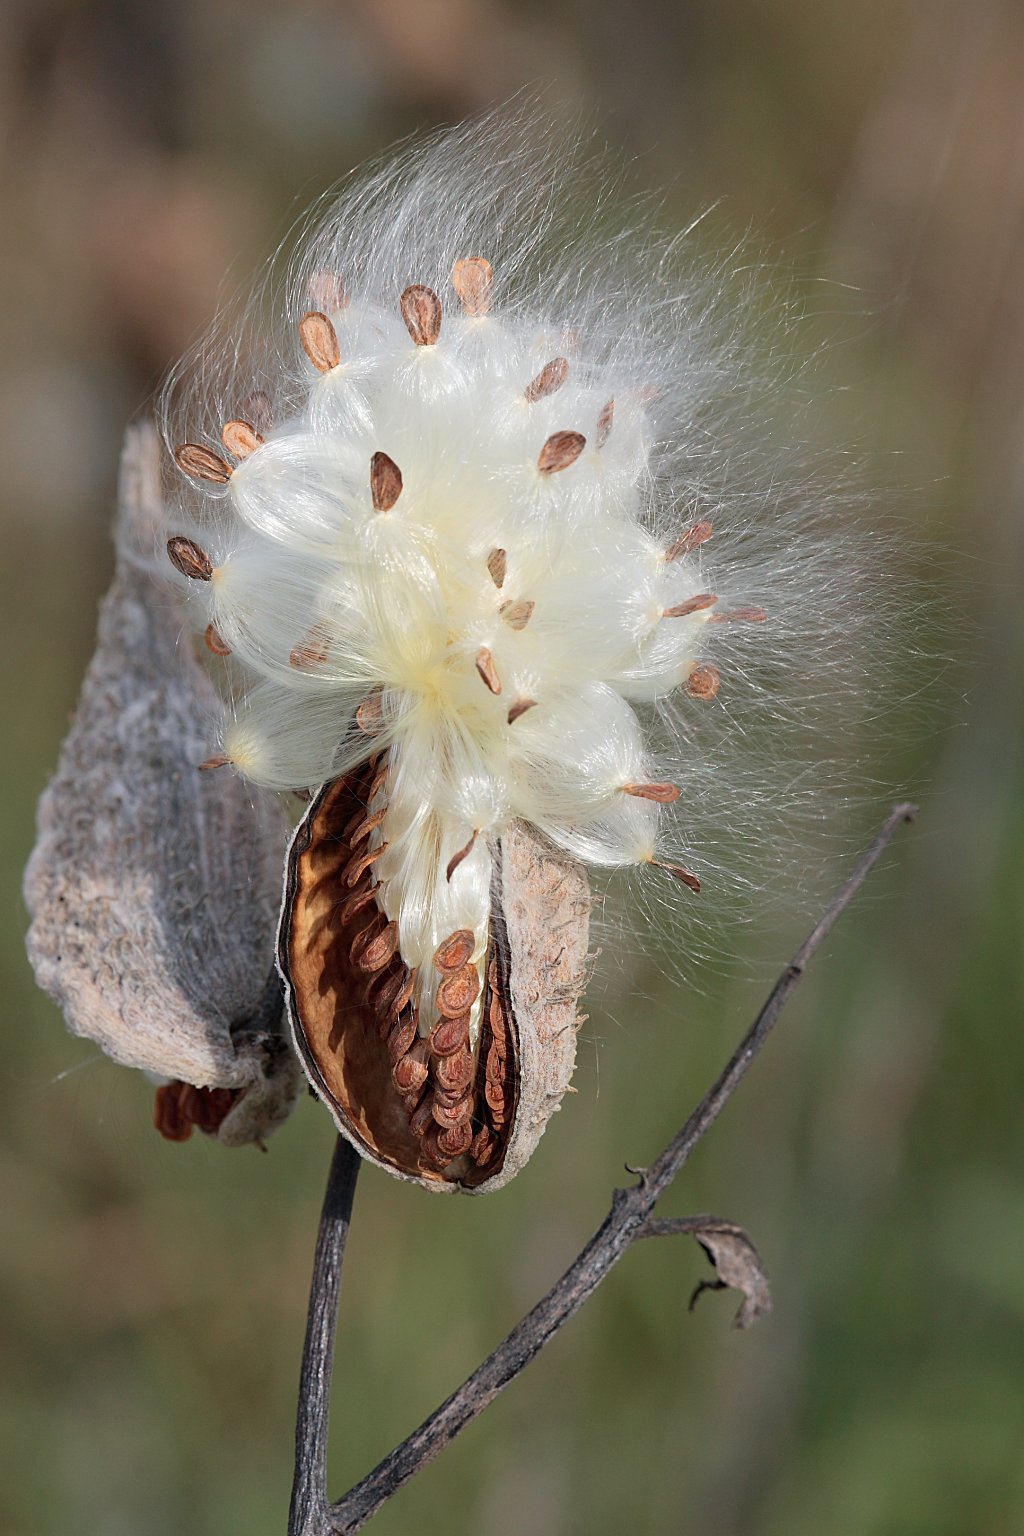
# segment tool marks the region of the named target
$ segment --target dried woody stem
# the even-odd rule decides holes
[[[766,1002],[729,1061],[672,1141],[632,1188],[615,1190],[609,1215],[559,1281],[469,1378],[419,1427],[337,1503],[329,1506],[326,1495],[326,1451],[331,1375],[342,1259],[358,1165],[357,1155],[340,1139],[334,1154],[317,1245],[302,1371],[297,1433],[297,1459],[288,1536],[346,1536],[362,1528],[375,1512],[491,1403],[578,1310],[636,1239],[696,1231],[709,1221],[707,1217],[652,1222],[651,1211],[732,1096],[761,1048],[809,961],[838,920],[902,824],[914,820],[917,808],[908,802],[894,805],[873,841],[774,986]]]

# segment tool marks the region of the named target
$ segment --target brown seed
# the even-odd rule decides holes
[[[688,554],[705,543],[712,535],[713,531],[712,524],[707,521],[700,521],[689,526],[682,534],[665,552],[665,562],[671,562],[684,555]]]
[[[294,669],[303,670],[322,664],[328,659],[331,637],[331,633],[326,623],[320,622],[313,626],[299,643],[290,652],[289,663]]]
[[[368,1004],[379,1017],[389,1025],[395,1021],[408,1005],[413,992],[416,972],[402,965],[398,970],[384,973],[382,977],[375,977],[368,985],[366,997]]]
[[[174,452],[174,457],[180,469],[191,477],[222,484],[229,480],[232,472],[230,466],[217,454],[202,445],[187,442],[178,446]]]
[[[578,458],[586,444],[586,438],[576,431],[560,431],[549,436],[542,448],[537,461],[539,470],[546,474],[552,474],[568,468]]]
[[[535,601],[528,599],[518,599],[513,601],[507,601],[500,606],[499,613],[507,625],[515,631],[522,631],[531,618],[536,606]]]
[[[334,312],[348,307],[349,298],[341,279],[337,273],[329,270],[320,270],[311,275],[308,285],[309,298],[316,310],[326,313]]]
[[[496,695],[500,695],[502,691],[502,684],[496,669],[492,653],[488,647],[481,647],[476,655],[475,662],[476,668],[481,678],[490,691]]]
[[[709,664],[704,666],[696,666],[691,672],[686,683],[686,690],[691,697],[702,700],[709,700],[714,698],[719,691],[721,679],[719,670],[713,665]]]
[[[530,709],[536,706],[537,701],[530,698],[519,698],[510,708],[508,712],[507,719],[508,724],[511,725]]]
[[[488,1107],[491,1111],[494,1119],[499,1122],[505,1118],[506,1098],[502,1084],[497,1081],[488,1080],[485,1082],[484,1095]]]
[[[392,1080],[400,1095],[414,1094],[426,1082],[428,1075],[428,1066],[411,1051],[410,1051],[395,1064],[392,1070]]]
[[[446,1017],[462,1016],[472,1005],[480,993],[480,979],[477,967],[467,964],[457,971],[448,974],[438,987],[436,997],[438,1012]]]
[[[442,1130],[437,1139],[438,1149],[449,1158],[453,1159],[463,1155],[468,1152],[473,1140],[472,1126],[467,1120],[458,1125]]]
[[[524,398],[528,403],[532,403],[557,391],[564,383],[568,375],[569,366],[566,357],[556,357],[548,362],[524,389]]]
[[[469,962],[476,944],[475,934],[470,929],[462,929],[454,932],[438,946],[433,958],[434,967],[442,973],[453,973],[461,970]]]
[[[470,1125],[472,1112],[472,1097],[469,1093],[460,1097],[453,1103],[446,1103],[440,1095],[435,1091],[432,1107],[432,1115],[435,1122],[445,1129],[463,1124]]]
[[[446,870],[446,881],[450,883],[454,873],[461,863],[467,858],[474,848],[478,834],[478,829],[475,829],[467,843],[455,853],[449,861]]]
[[[476,1134],[470,1146],[469,1155],[478,1166],[486,1166],[493,1158],[497,1145],[493,1134],[489,1128],[483,1127]]]
[[[207,581],[211,579],[214,568],[209,555],[194,541],[183,536],[174,536],[167,541],[166,549],[171,562],[182,575],[191,579]]]
[[[450,1055],[462,1048],[468,1042],[470,1019],[470,1013],[466,1012],[455,1017],[443,1018],[435,1025],[430,1034],[430,1046],[434,1054],[438,1056]]]
[[[244,419],[250,422],[256,432],[264,438],[273,424],[273,404],[268,394],[262,390],[257,390],[250,393],[243,402],[242,413]]]
[[[330,319],[319,309],[305,313],[299,323],[299,335],[304,350],[311,363],[320,373],[328,373],[340,364],[341,358],[337,335]]]
[[[354,887],[365,873],[376,860],[380,858],[389,846],[387,842],[382,842],[376,848],[366,851],[358,858],[353,860],[349,866],[346,876],[346,884],[350,889]]]
[[[349,948],[349,957],[354,965],[357,955],[362,947],[376,935],[381,932],[387,921],[382,911],[375,906],[369,913],[369,921],[364,921],[361,928],[351,940]]]
[[[750,606],[720,613],[713,616],[711,622],[719,623],[734,622],[746,622],[761,623],[767,621],[767,613],[763,608]]]
[[[504,1075],[506,1058],[492,1045],[488,1052],[485,1067],[485,1079],[489,1082],[500,1083]]]
[[[249,422],[241,419],[231,419],[224,424],[221,434],[223,445],[234,457],[241,460],[247,458],[263,444],[264,439]]]
[[[217,769],[228,765],[231,761],[230,757],[224,754],[217,754],[205,760],[197,766],[200,771],[208,771]]]
[[[695,893],[701,892],[701,884],[698,877],[681,865],[672,864],[653,859],[650,862],[684,884]]]
[[[387,1049],[392,1067],[407,1053],[416,1039],[418,1024],[416,1010],[408,1006],[391,1026],[387,1036]]]
[[[423,1137],[421,1147],[421,1157],[438,1170],[445,1170],[452,1160],[450,1156],[440,1148],[440,1138],[443,1133],[441,1127],[436,1124],[432,1124]]]
[[[208,624],[204,633],[204,641],[206,646],[211,653],[219,657],[224,657],[231,654],[231,648],[225,642],[214,624]]]
[[[380,826],[386,817],[388,806],[383,806],[372,814],[368,813],[357,820],[355,825],[350,831],[346,829],[345,839],[353,849],[373,831]]]
[[[435,292],[425,285],[413,284],[404,290],[400,299],[402,317],[416,346],[427,346],[436,344],[441,329],[442,313],[441,301]]]
[[[355,720],[358,729],[365,735],[373,737],[381,733],[384,726],[384,718],[381,697],[382,690],[375,690],[356,707]]]
[[[499,589],[503,586],[507,570],[507,552],[501,548],[493,548],[487,558],[487,567],[494,583]]]
[[[428,1092],[410,1117],[410,1126],[414,1134],[421,1137],[436,1124],[433,1119],[433,1092]]]
[[[450,1094],[462,1094],[471,1084],[474,1078],[476,1065],[472,1052],[465,1047],[456,1052],[437,1058],[434,1072],[435,1080],[439,1088]]]
[[[370,884],[366,889],[362,890],[357,889],[346,896],[336,909],[337,918],[340,924],[347,925],[353,922],[355,918],[376,902],[376,888]]]
[[[481,317],[489,313],[493,273],[492,266],[484,257],[476,256],[457,260],[452,270],[452,283],[467,315],[474,318]]]
[[[626,783],[623,787],[624,792],[632,796],[649,800],[661,804],[670,804],[679,799],[681,792],[678,786],[668,782],[655,782],[651,783]]]
[[[391,920],[382,931],[365,943],[360,952],[354,956],[355,962],[361,971],[369,973],[377,972],[387,965],[397,950],[399,939],[397,921]]]
[[[379,451],[373,454],[371,461],[370,480],[372,503],[375,511],[382,512],[390,511],[398,500],[403,488],[403,479],[400,469],[386,453]]]
[[[684,617],[711,608],[718,600],[717,595],[710,593],[700,593],[685,601],[663,610],[662,618],[675,618]]]
[[[596,448],[601,449],[607,441],[612,429],[614,417],[614,398],[611,398],[603,407],[598,417],[596,428]]]

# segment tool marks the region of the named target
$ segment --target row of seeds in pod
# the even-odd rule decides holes
[[[509,1036],[495,959],[491,960],[487,1000],[487,1050],[479,1063],[470,1045],[471,1012],[480,992],[480,976],[471,958],[477,945],[472,930],[457,930],[438,946],[432,961],[441,978],[436,991],[437,1018],[428,1035],[421,1034],[418,1012],[411,1000],[416,975],[401,958],[397,923],[380,910],[374,865],[388,845],[384,841],[371,848],[371,834],[383,824],[386,806],[370,811],[386,781],[386,767],[373,758],[360,807],[343,830],[342,839],[350,856],[339,877],[346,893],[336,912],[355,974],[366,978],[365,1003],[387,1048],[392,1080],[426,1160],[441,1170],[466,1153],[481,1168],[492,1160],[511,1108]]]

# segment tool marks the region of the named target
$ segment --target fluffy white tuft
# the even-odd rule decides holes
[[[556,845],[599,867],[639,866],[675,900],[685,899],[684,871],[734,885],[765,859],[770,804],[812,804],[826,769],[801,742],[824,719],[850,722],[880,604],[868,545],[853,559],[837,496],[794,469],[791,447],[766,454],[759,413],[770,392],[737,281],[699,266],[686,243],[606,228],[604,166],[586,168],[564,141],[543,143],[535,121],[506,113],[427,140],[347,187],[304,232],[282,290],[267,281],[240,318],[228,316],[165,392],[165,433],[177,457],[166,534],[192,542],[176,562],[198,623],[229,678],[236,708],[220,749],[243,775],[275,789],[311,788],[385,749],[392,767],[388,814],[370,838],[390,845],[377,864],[386,912],[398,920],[404,957],[429,977],[432,950],[454,928],[486,931],[492,848],[511,818],[526,817]]]

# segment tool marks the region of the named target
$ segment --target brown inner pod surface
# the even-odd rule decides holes
[[[410,1000],[411,972],[402,957],[400,936],[380,908],[367,820],[369,803],[386,791],[387,759],[382,756],[320,789],[297,828],[289,851],[278,951],[296,1049],[316,1092],[329,1106],[339,1128],[371,1162],[434,1189],[494,1190],[507,1182],[526,1162],[569,1084],[574,1066],[578,1000],[584,983],[590,901],[585,871],[575,860],[554,851],[521,822],[513,823],[494,848],[490,919],[478,1040],[470,1051],[467,1014],[455,1011],[467,972],[457,969],[462,937],[456,933],[439,945],[435,964],[454,963],[437,990],[442,1012],[420,1021]]]

